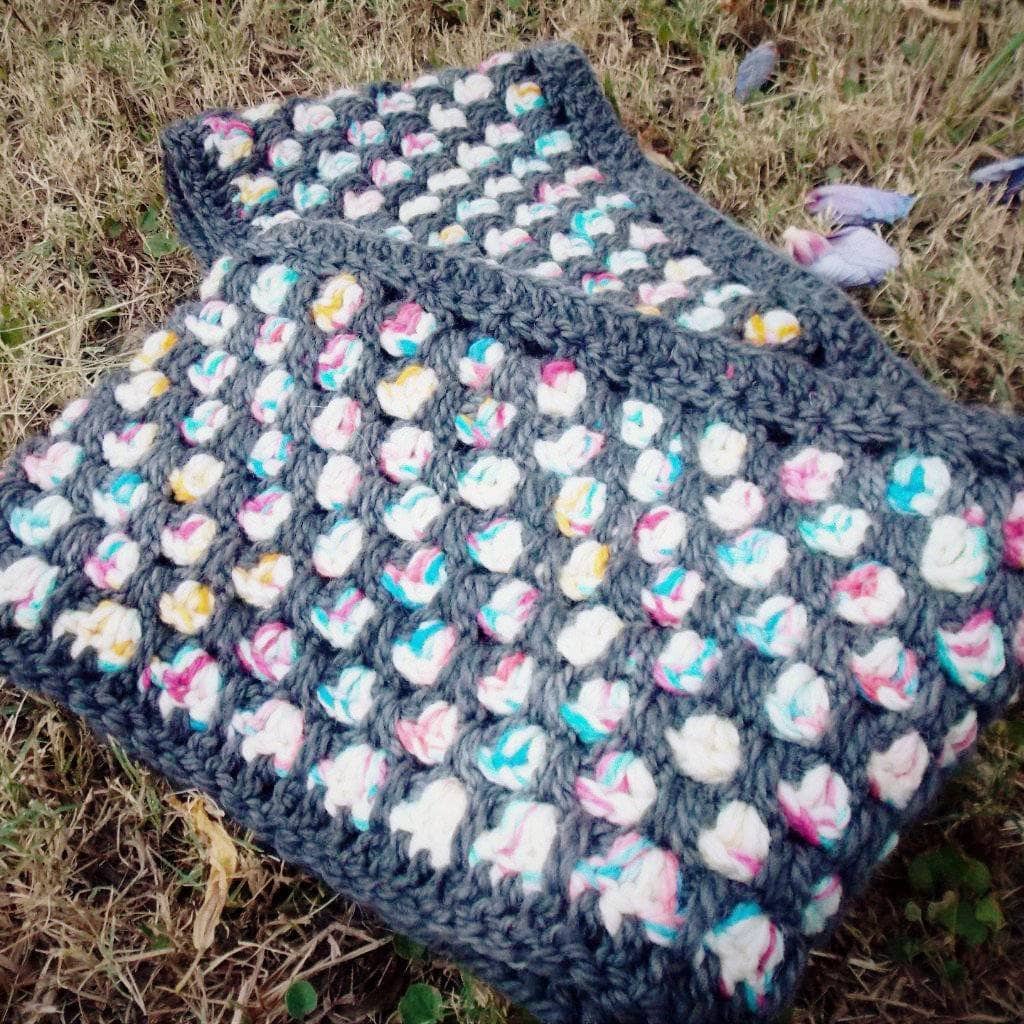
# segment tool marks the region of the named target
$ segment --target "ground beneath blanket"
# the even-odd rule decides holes
[[[173,235],[162,194],[157,147],[159,127],[203,108],[387,77],[404,78],[427,62],[464,66],[496,50],[555,35],[574,39],[588,51],[629,129],[709,200],[775,244],[790,224],[805,226],[801,197],[811,186],[840,178],[921,193],[911,217],[889,234],[904,264],[881,290],[861,296],[866,312],[895,345],[952,395],[1024,410],[1024,226],[1020,213],[989,204],[964,181],[973,164],[1023,150],[1024,10],[1011,0],[814,2],[538,0],[216,3],[196,0],[90,5],[41,0],[0,12],[0,455],[123,356],[129,341],[194,288],[197,269]],[[272,1022],[286,1020],[307,980],[319,1004],[304,1020],[509,1023],[525,1019],[477,983],[253,848],[242,833],[228,828],[238,858],[212,947],[197,955],[192,931],[218,860],[217,828],[203,830],[187,799],[95,742],[79,723],[43,703],[0,687],[0,1019],[28,1022]],[[793,1022],[1020,1021],[1024,1014],[1024,780],[1024,721],[1019,713],[984,739],[981,757],[955,784],[927,825],[911,833],[826,952],[815,955]],[[783,58],[776,85],[741,109],[730,98],[736,64],[749,45],[778,39]]]

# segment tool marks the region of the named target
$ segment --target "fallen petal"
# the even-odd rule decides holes
[[[820,277],[840,287],[852,287],[877,284],[892,270],[899,266],[899,257],[896,251],[873,231],[864,227],[854,226],[841,229],[828,237],[794,228],[787,229],[783,236],[787,249],[794,260]],[[822,242],[828,245],[823,249]]]
[[[916,202],[916,196],[872,187],[848,184],[837,184],[811,189],[804,203],[811,214],[828,216],[842,225],[869,225],[875,223],[892,223],[905,217]]]
[[[783,232],[783,240],[791,258],[803,266],[809,266],[826,255],[831,251],[831,245],[828,239],[820,233],[805,229],[790,227]]]
[[[748,53],[738,68],[735,89],[735,96],[741,103],[746,101],[751,94],[767,83],[774,73],[778,57],[778,51],[774,42],[768,41],[761,44]]]
[[[984,165],[971,172],[970,179],[978,186],[991,186],[993,190],[1001,184],[1002,188],[994,198],[995,202],[1011,203],[1024,187],[1024,156],[1021,156]]]

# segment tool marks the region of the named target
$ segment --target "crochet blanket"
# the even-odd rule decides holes
[[[828,934],[843,905],[1019,686],[1024,655],[1024,423],[944,401],[886,349],[846,302],[748,239],[750,296],[720,283],[717,306],[691,275],[685,285],[726,320],[709,331],[662,301],[658,314],[583,293],[569,261],[559,280],[539,277],[511,250],[503,260],[310,218],[269,227],[213,262],[197,296],[146,337],[132,362],[17,451],[0,474],[0,671],[18,684],[53,696],[173,780],[203,789],[267,846],[376,910],[394,927],[450,954],[552,1024],[731,1021],[778,1012],[791,996],[811,945]],[[767,316],[792,281],[801,338],[843,336],[896,388],[833,374],[840,348],[792,352],[738,342],[733,326]],[[585,198],[616,226],[593,234],[602,252],[630,236],[626,206]],[[557,105],[526,87],[506,114],[514,129]],[[660,263],[715,259],[713,242],[693,237]],[[235,221],[191,221],[216,233]]]

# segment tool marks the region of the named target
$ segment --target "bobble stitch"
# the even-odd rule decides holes
[[[936,512],[951,485],[951,475],[945,463],[940,458],[909,455],[898,459],[893,465],[886,496],[890,506],[899,513],[931,516]]]
[[[194,580],[185,580],[178,584],[174,591],[162,594],[159,600],[159,618],[167,625],[186,635],[192,635],[201,631],[212,617],[215,607],[215,601],[213,593],[209,587]]]
[[[941,627],[936,631],[936,644],[938,657],[943,669],[951,680],[971,694],[977,693],[1002,672],[1006,665],[1002,632],[994,621],[994,613],[987,608],[971,616],[961,626]]]
[[[457,642],[457,634],[453,628],[438,620],[430,620],[422,624],[409,636],[395,642],[392,652],[392,659],[395,669],[409,682],[416,687],[429,687],[434,685],[449,662]]]
[[[559,586],[563,594],[571,600],[578,601],[585,600],[592,596],[605,578],[611,552],[608,546],[592,541],[585,541],[573,548],[570,558],[561,568],[558,578]]]
[[[481,863],[490,863],[489,879],[493,888],[504,878],[517,878],[525,893],[540,892],[544,883],[544,870],[557,830],[558,821],[556,808],[550,804],[521,800],[512,800],[504,806],[499,822],[495,828],[481,833],[472,844],[468,859],[471,867]]]
[[[877,799],[901,809],[906,807],[919,787],[930,758],[928,749],[920,735],[914,730],[897,738],[883,751],[874,751],[868,759],[867,773],[871,794]]]
[[[830,497],[837,476],[845,461],[837,454],[810,447],[802,450],[794,456],[784,462],[779,472],[780,484],[784,492],[791,498],[802,503],[812,503],[824,501]]]
[[[808,619],[806,608],[787,595],[775,595],[761,603],[751,616],[737,616],[736,629],[738,635],[757,649],[761,654],[774,658],[789,658],[802,646],[806,639],[808,630]]]
[[[474,562],[493,572],[506,573],[511,572],[523,551],[523,533],[521,524],[517,520],[505,518],[497,518],[485,527],[470,533],[466,545],[468,553]]]
[[[904,647],[898,637],[886,637],[876,642],[866,654],[861,655],[854,653],[850,655],[849,662],[860,692],[865,699],[889,710],[900,711],[909,709],[913,704],[919,685],[918,659],[914,652]]]
[[[715,479],[733,476],[740,472],[746,454],[748,442],[746,436],[723,422],[717,421],[709,425],[705,430],[698,447],[698,456],[701,467],[706,474]]]
[[[331,817],[336,817],[343,809],[349,813],[352,825],[362,833],[370,829],[370,819],[374,805],[388,777],[387,754],[366,744],[358,744],[345,748],[337,757],[321,759],[310,771],[307,777],[307,790],[323,788],[323,806]]]
[[[317,699],[328,716],[344,725],[353,726],[365,720],[373,705],[373,689],[377,680],[376,673],[364,666],[359,664],[343,667],[335,682],[321,684],[317,689]]]
[[[648,940],[657,945],[669,946],[676,940],[685,922],[682,906],[682,877],[676,855],[655,845],[637,833],[629,832],[615,837],[605,855],[600,854],[578,861],[570,877],[569,897],[573,900],[590,891],[599,893],[598,908],[601,920],[610,935],[618,936],[625,916],[632,916],[638,919]]]
[[[74,514],[74,509],[66,499],[56,494],[48,494],[37,501],[30,507],[13,507],[8,515],[8,522],[12,533],[23,545],[37,547],[45,545],[70,522]]]
[[[0,572],[0,610],[9,605],[13,607],[13,621],[21,630],[33,630],[40,624],[45,603],[55,587],[60,571],[34,555],[13,561]],[[89,621],[84,612],[63,613],[54,628],[54,636],[70,631],[82,636]],[[64,625],[61,629],[56,628],[63,621]],[[83,641],[80,650],[88,644]]]
[[[118,590],[122,588],[138,566],[140,554],[139,546],[124,533],[116,532],[107,535],[101,540],[94,553],[85,560],[84,571],[94,586],[100,589]]]
[[[771,531],[760,529],[750,529],[741,534],[732,543],[721,545],[716,549],[720,566],[727,577],[735,583],[746,588],[759,589],[767,587],[788,561],[788,546],[784,537]]]
[[[534,445],[534,458],[541,469],[567,478],[577,473],[600,454],[604,447],[605,441],[604,435],[579,425],[566,429],[559,438],[551,440],[537,440]]]
[[[688,716],[680,729],[665,729],[665,737],[672,752],[675,763],[680,772],[696,781],[711,785],[721,785],[730,781],[742,765],[742,751],[739,731],[730,719],[711,714]]]
[[[721,661],[721,655],[715,638],[704,638],[691,630],[673,633],[654,664],[653,671],[655,683],[669,693],[690,696],[696,695],[703,689],[705,681]]]
[[[938,758],[938,764],[942,767],[948,767],[952,765],[968,750],[973,746],[976,741],[978,733],[978,723],[977,712],[971,708],[965,715],[948,730],[944,738],[942,750]]]
[[[641,759],[629,751],[608,751],[597,761],[593,778],[581,775],[576,778],[574,790],[576,797],[586,812],[620,826],[629,827],[639,822],[653,803],[657,795],[657,789],[653,778]]]
[[[511,403],[496,401],[492,396],[483,399],[474,412],[458,414],[455,418],[455,427],[458,438],[463,444],[476,449],[485,449],[491,447],[501,432],[506,429],[515,417],[517,410]]]
[[[784,954],[783,940],[778,928],[762,911],[757,902],[749,901],[737,905],[730,915],[714,926],[704,937],[704,946],[718,957],[720,974],[719,987],[724,997],[731,998],[738,990],[742,995],[747,1009],[753,1012],[763,1009],[773,988],[774,972],[783,960]]]
[[[310,620],[317,631],[334,649],[348,651],[354,648],[365,626],[376,614],[376,606],[357,587],[349,586],[340,592],[330,606],[315,606],[310,615]]]
[[[248,604],[265,610],[273,607],[292,580],[293,574],[292,560],[287,556],[274,553],[262,554],[255,565],[251,567],[236,566],[232,571],[232,579],[238,597]]]
[[[529,620],[540,595],[539,591],[520,580],[513,579],[499,585],[477,614],[477,623],[485,635],[500,643],[509,643],[517,638]]]
[[[726,533],[736,533],[748,530],[759,520],[764,511],[766,503],[763,493],[755,484],[742,480],[735,480],[717,497],[705,496],[703,500],[707,516],[717,528]]]
[[[519,710],[526,699],[532,685],[535,663],[532,658],[520,652],[516,652],[505,656],[500,660],[492,674],[479,678],[477,682],[476,695],[481,704],[494,714],[501,716],[512,714]]]
[[[195,513],[189,515],[176,526],[166,526],[161,533],[161,551],[164,556],[176,565],[187,566],[199,563],[205,556],[217,532],[217,525],[215,521],[201,514]]]
[[[245,637],[237,643],[236,652],[243,669],[262,683],[280,683],[291,671],[299,655],[299,648],[293,632],[283,623],[267,623],[257,629],[251,638]]]
[[[79,609],[61,613],[54,623],[52,633],[55,640],[71,633],[70,657],[77,659],[88,649],[95,653],[97,667],[103,672],[112,673],[123,670],[133,659],[142,635],[140,619],[136,611],[111,600],[103,600],[90,610]],[[35,628],[39,621],[41,609],[56,577],[56,570],[50,575],[49,567],[37,560],[25,560],[32,563],[26,566],[15,562],[0,577],[0,606],[13,600],[15,604],[15,623],[24,629]],[[19,589],[12,597],[10,574],[21,580]]]
[[[736,799],[722,807],[717,816],[714,827],[703,830],[699,835],[697,845],[703,861],[710,869],[736,882],[749,883],[759,874],[768,856],[770,845],[770,834],[755,807]]]
[[[600,604],[580,611],[561,629],[556,638],[556,648],[563,658],[575,667],[588,665],[602,658],[619,635],[624,625],[617,615],[610,609]]]
[[[511,726],[498,736],[493,746],[483,745],[479,748],[476,761],[478,768],[487,780],[512,791],[518,791],[529,787],[542,768],[547,758],[547,737],[543,730],[535,725]]]
[[[351,375],[357,367],[362,356],[363,344],[355,335],[342,332],[330,337],[317,358],[316,381],[321,388],[328,391],[337,391]]]
[[[395,314],[381,323],[379,330],[380,346],[389,354],[396,357],[415,356],[437,328],[437,319],[415,302],[406,302],[397,310]]]
[[[778,786],[777,797],[780,808],[790,828],[808,843],[829,850],[833,849],[845,831],[851,816],[849,791],[844,780],[825,763],[806,772],[797,786],[783,780]]]
[[[585,397],[587,389],[586,380],[570,360],[558,360],[547,363],[542,367],[540,381],[536,394],[537,406],[542,414],[554,417],[568,417],[573,416]]]
[[[439,764],[443,761],[458,732],[458,709],[446,702],[438,701],[427,705],[416,719],[400,719],[395,726],[395,734],[404,749],[414,756],[421,763],[429,766]]]
[[[829,729],[831,713],[828,687],[824,679],[810,666],[798,661],[784,669],[779,675],[772,690],[765,698],[765,709],[773,734],[783,740],[809,746],[815,746]]]
[[[798,524],[798,529],[804,542],[810,550],[830,555],[835,558],[849,558],[855,556],[864,542],[867,531],[873,524],[868,514],[863,510],[836,504],[827,506],[817,520],[803,519]]]
[[[584,744],[593,745],[611,736],[623,719],[629,709],[629,690],[625,683],[595,678],[583,683],[575,700],[561,704],[560,716]]]
[[[774,309],[762,314],[756,314],[747,319],[744,330],[744,336],[747,341],[756,346],[778,346],[790,343],[800,336],[801,330],[799,322],[794,315],[783,309]]]
[[[292,511],[292,500],[290,494],[280,487],[272,486],[244,502],[238,513],[238,523],[250,541],[257,542],[269,540],[274,537],[282,524],[290,518]]]
[[[640,557],[646,562],[653,565],[662,565],[672,561],[678,551],[685,545],[687,536],[687,521],[684,513],[665,505],[659,505],[651,508],[639,519],[634,530],[634,536]]]
[[[836,614],[853,624],[879,626],[890,622],[903,602],[906,594],[893,570],[876,562],[868,562],[858,566],[833,584],[833,598]]]
[[[663,566],[657,572],[650,586],[641,591],[641,605],[653,622],[662,627],[678,628],[706,587],[700,574],[680,566]]]
[[[921,555],[920,568],[922,577],[934,588],[963,595],[971,593],[984,583],[989,563],[988,538],[984,528],[973,524],[963,517],[947,515],[934,519]]]
[[[407,832],[411,836],[407,855],[412,858],[422,851],[427,853],[430,865],[435,870],[443,870],[451,864],[453,838],[468,809],[469,800],[464,786],[458,779],[449,776],[429,782],[415,799],[400,803],[392,809],[388,821],[391,832]]]
[[[427,547],[418,550],[410,558],[406,566],[402,568],[392,563],[386,565],[381,576],[381,584],[395,600],[405,607],[412,609],[424,608],[444,585],[447,579],[446,560],[440,549],[435,547]]]
[[[192,642],[180,647],[169,664],[154,658],[139,678],[139,690],[146,693],[152,685],[159,689],[158,707],[163,718],[167,719],[176,710],[184,710],[188,715],[190,728],[196,731],[206,731],[210,727],[219,705],[222,682],[220,669],[215,659],[204,650]]]
[[[843,890],[840,877],[835,874],[823,876],[812,888],[810,901],[806,904],[803,912],[801,929],[805,935],[817,935],[825,930],[830,919],[837,913],[842,900]]]

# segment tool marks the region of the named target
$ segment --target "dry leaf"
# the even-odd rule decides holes
[[[198,952],[204,952],[213,942],[215,930],[226,902],[229,882],[237,871],[237,852],[233,842],[220,821],[209,817],[204,799],[195,795],[187,805],[186,812],[195,833],[205,841],[209,870],[204,901],[195,918],[193,929],[193,945]]]
[[[654,149],[645,145],[641,145],[641,149],[644,155],[649,161],[662,168],[672,173],[675,168],[673,161],[668,157]]]

